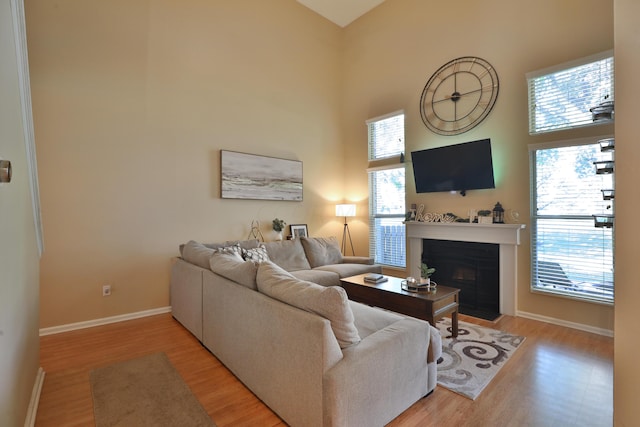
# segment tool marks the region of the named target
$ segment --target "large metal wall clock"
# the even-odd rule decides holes
[[[421,95],[420,106],[421,117],[425,125],[434,132],[441,135],[455,135],[463,133],[471,129],[483,121],[490,112],[496,101],[499,89],[498,77],[494,68],[486,60],[476,57],[468,56],[455,59],[440,67],[429,79]]]

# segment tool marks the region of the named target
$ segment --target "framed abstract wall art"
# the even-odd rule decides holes
[[[282,200],[289,201],[303,201],[303,169],[301,161],[285,159],[221,150],[221,198],[226,199]]]

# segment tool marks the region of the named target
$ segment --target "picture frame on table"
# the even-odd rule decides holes
[[[290,226],[290,230],[291,238],[294,239],[301,237],[308,237],[308,229],[307,224],[291,224]]]

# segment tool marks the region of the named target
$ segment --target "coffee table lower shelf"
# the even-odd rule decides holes
[[[368,283],[363,278],[368,274],[362,274],[341,279],[341,284],[351,300],[393,311],[428,321],[431,325],[435,326],[435,322],[445,316],[450,315],[452,320],[452,337],[458,337],[458,325],[459,289],[443,286],[438,286],[430,292],[410,292],[402,289],[402,279],[386,275],[387,281],[379,283]]]

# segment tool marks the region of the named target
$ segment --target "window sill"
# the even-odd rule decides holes
[[[530,288],[530,293],[536,294],[567,299],[579,302],[593,303],[593,304],[608,306],[614,307],[614,302],[612,299],[611,301],[602,299],[575,294],[575,295],[563,292],[543,289],[537,288]]]

